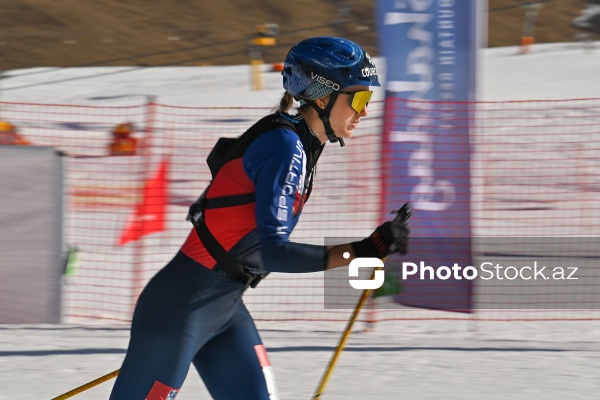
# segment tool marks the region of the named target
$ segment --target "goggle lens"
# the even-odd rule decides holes
[[[373,91],[364,90],[366,91],[348,92],[340,91],[340,93],[351,95],[351,105],[352,109],[358,113],[361,113],[367,106],[371,98]]]

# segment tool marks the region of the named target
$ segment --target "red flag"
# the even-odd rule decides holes
[[[123,245],[131,241],[139,240],[143,236],[157,232],[165,231],[166,207],[168,202],[167,185],[168,160],[166,159],[161,162],[155,175],[146,181],[143,190],[143,195],[141,201],[136,207],[134,214],[130,217],[125,228],[122,233],[117,245]]]

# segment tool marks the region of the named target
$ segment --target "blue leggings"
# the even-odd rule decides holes
[[[241,300],[243,285],[217,273],[209,270],[179,253],[169,264],[153,277],[141,294],[133,316],[130,341],[126,356],[110,396],[110,400],[173,400],[180,389],[189,370],[189,366],[193,363],[213,398],[219,400],[225,399],[272,400],[276,398],[275,391],[267,356],[252,318]]]

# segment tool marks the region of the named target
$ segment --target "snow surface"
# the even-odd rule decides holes
[[[263,76],[264,90],[253,92],[250,65],[237,66],[169,67],[92,67],[70,68],[35,68],[6,71],[0,85],[2,101],[69,104],[106,105],[142,104],[144,97],[153,95],[163,104],[189,106],[271,106],[278,102],[283,92],[280,73],[269,72],[270,66],[263,66],[266,72]],[[515,47],[484,49],[480,58],[480,100],[489,101],[592,98],[600,97],[600,79],[597,74],[600,63],[600,43],[591,43],[589,48],[580,43],[561,43],[536,45],[530,54],[521,55]],[[376,59],[381,78],[385,80],[385,65],[381,59]],[[382,100],[383,90],[375,90],[374,100]]]

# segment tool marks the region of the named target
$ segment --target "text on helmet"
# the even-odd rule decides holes
[[[377,76],[377,69],[374,67],[370,67],[372,68],[363,68],[361,71],[363,77]]]
[[[329,80],[322,76],[318,74],[311,72],[311,78],[321,84],[331,88],[336,91],[340,90],[340,85],[330,80]]]

